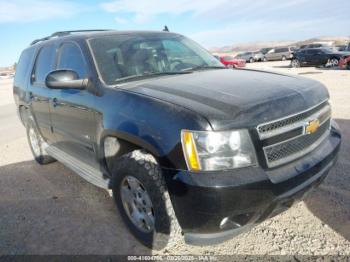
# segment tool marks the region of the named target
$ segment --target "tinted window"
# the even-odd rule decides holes
[[[277,53],[288,52],[288,48],[279,48],[274,51]]]
[[[28,73],[29,67],[31,66],[33,57],[34,57],[34,50],[36,50],[32,48],[24,51],[23,51],[21,55],[18,63],[16,67],[16,72],[14,82],[16,86],[20,86],[24,87],[25,83],[25,80]]]
[[[321,50],[313,49],[311,49],[306,51],[308,52],[306,53],[311,54],[317,54],[322,53]]]
[[[85,78],[87,74],[86,73],[86,64],[80,49],[76,44],[72,43],[64,43],[60,49],[60,54],[57,69],[69,69],[74,71],[77,72],[80,78]]]
[[[56,50],[54,46],[50,45],[49,46],[45,46],[41,49],[39,54],[37,58],[34,73],[34,82],[39,83],[44,83],[46,77],[49,72],[53,70],[54,63]]]

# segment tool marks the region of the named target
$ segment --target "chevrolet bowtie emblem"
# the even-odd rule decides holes
[[[318,129],[320,125],[320,123],[318,119],[314,119],[316,120],[309,121],[306,126],[305,129],[306,134],[310,134],[315,133]]]

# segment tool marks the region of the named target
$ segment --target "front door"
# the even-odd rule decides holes
[[[76,158],[84,162],[93,166],[97,166],[96,156],[95,155],[94,146],[96,127],[94,119],[94,113],[91,108],[94,108],[95,95],[87,90],[67,89],[53,89],[51,95],[53,100],[50,104],[51,116],[55,138],[55,145]],[[80,79],[88,77],[87,68],[87,64],[79,46],[73,42],[66,42],[61,45],[58,52],[57,69],[66,69],[73,70],[78,73]]]

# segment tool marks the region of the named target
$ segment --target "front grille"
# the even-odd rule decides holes
[[[257,129],[259,136],[262,141],[262,147],[266,162],[269,168],[275,167],[292,161],[310,152],[320,144],[329,133],[330,126],[331,108],[327,102],[324,102],[303,112],[267,123],[259,125]],[[313,120],[319,120],[320,125],[316,131],[312,133],[308,131],[307,127]]]
[[[325,133],[329,128],[330,120],[327,120],[314,134],[308,135],[303,135],[288,141],[284,142],[264,148],[264,153],[265,151],[266,158],[269,163],[276,163],[276,161],[280,161],[282,159],[286,159],[291,156],[292,156],[301,152],[305,149],[308,148],[317,142],[321,138],[322,138]]]
[[[277,130],[287,126],[290,126],[303,120],[318,112],[318,111],[328,105],[327,101],[325,101],[308,110],[301,112],[297,114],[286,117],[282,119],[277,120],[259,125],[257,129],[258,129],[259,136],[262,137],[268,136],[269,133],[272,133]]]

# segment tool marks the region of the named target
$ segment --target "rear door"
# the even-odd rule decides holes
[[[329,57],[329,56],[324,50],[320,49],[318,49],[314,59],[314,65],[326,65],[328,61]]]
[[[326,63],[323,63],[324,58],[324,54],[322,50],[318,49],[311,49],[306,53],[308,53],[307,60],[308,64],[313,65],[322,65]]]
[[[46,87],[45,82],[46,77],[49,72],[52,71],[55,65],[56,49],[55,45],[51,44],[47,44],[40,48],[37,55],[34,67],[31,73],[31,78],[30,82],[28,86],[28,96],[29,106],[31,110],[31,113],[35,121],[40,132],[44,139],[50,142],[53,140],[53,136],[51,128],[51,122],[49,104],[50,103],[51,91],[50,89]]]
[[[94,149],[95,134],[96,128],[93,111],[95,98],[94,94],[85,89],[84,90],[70,89],[52,89],[52,95],[53,101],[50,106],[53,129],[55,137],[55,146],[78,159],[91,165],[97,165]],[[67,69],[72,70],[78,73],[80,79],[88,77],[88,67],[84,56],[78,44],[74,42],[64,42],[58,49],[57,69]]]

